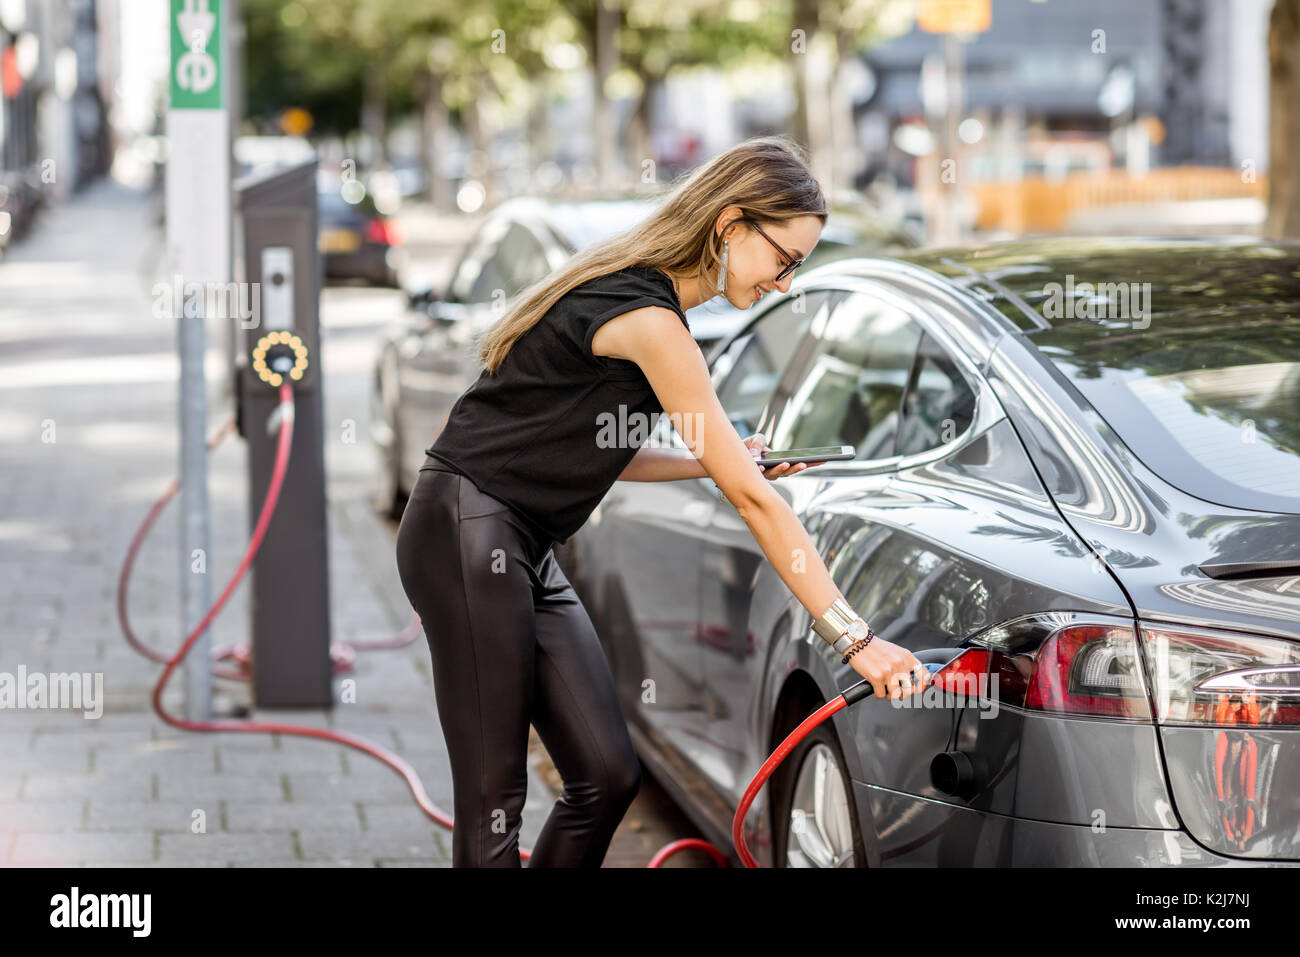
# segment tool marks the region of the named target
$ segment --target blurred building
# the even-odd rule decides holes
[[[961,44],[964,116],[978,118],[992,141],[1019,143],[1020,172],[1060,172],[1092,166],[1101,158],[1123,163],[1134,159],[1140,167],[1181,165],[1236,166],[1250,160],[1260,171],[1266,166],[1268,85],[1267,34],[1271,0],[1090,0],[1086,4],[1055,0],[992,0],[990,28]],[[876,82],[872,96],[855,109],[865,153],[890,156],[895,167],[907,164],[893,137],[898,127],[924,116],[921,78],[927,63],[942,62],[944,37],[914,29],[863,54]],[[1035,138],[1078,143],[1078,148],[1054,150],[1050,159],[1036,150]]]
[[[1172,228],[1172,221],[1151,215],[1207,218],[1230,231],[1254,229],[1263,215],[1266,183],[1269,84],[1267,47],[1269,0],[991,0],[989,26],[977,34],[944,36],[915,28],[862,53],[873,83],[854,105],[860,165],[855,184],[862,189],[878,183],[913,187],[922,207],[949,240],[956,230],[1019,235],[1095,229],[1097,210],[1128,211],[1129,225],[1111,217],[1107,228]]]
[[[38,186],[48,196],[60,200],[109,168],[110,157],[106,109],[106,90],[111,90],[113,62],[104,63],[101,54],[101,0],[0,0],[0,172]]]

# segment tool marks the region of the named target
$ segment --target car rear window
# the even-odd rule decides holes
[[[318,191],[319,209],[321,213],[334,219],[371,216],[377,216],[378,212],[373,200],[369,193],[364,194],[358,203],[352,203],[343,197],[338,190],[334,189]]]
[[[1104,329],[1093,324],[1077,323],[1034,334],[1030,337],[1077,388],[1144,464],[1179,488],[1207,501],[1243,508],[1300,513],[1300,303],[1216,315],[1201,324],[1185,323],[1164,331],[1157,320],[1145,330]]]

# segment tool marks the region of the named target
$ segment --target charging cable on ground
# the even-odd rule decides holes
[[[175,479],[154,505],[134,537],[121,570],[117,594],[118,618],[128,642],[142,655],[165,665],[152,693],[152,707],[164,722],[184,730],[211,732],[277,733],[321,739],[346,745],[387,763],[405,779],[420,809],[435,822],[451,831],[454,821],[431,802],[412,766],[399,756],[364,739],[346,733],[284,723],[237,720],[192,721],[169,714],[162,705],[162,693],[172,673],[229,598],[251,564],[259,548],[277,504],[292,445],[294,400],[291,384],[274,371],[263,378],[278,389],[277,423],[278,439],[273,470],[258,522],[237,568],[215,603],[174,654],[169,657],[144,645],[131,630],[127,613],[127,586],[137,552],[163,506],[174,496],[179,486]],[[744,839],[744,823],[748,810],[771,774],[809,732],[840,710],[875,693],[865,678],[816,710],[790,733],[760,768],[743,795],[733,818],[732,840],[745,867],[759,867]],[[350,648],[397,648],[412,642],[421,625],[417,615],[403,632],[393,638],[355,643],[339,654],[330,649],[336,668],[349,669],[354,658]],[[727,858],[714,844],[695,838],[670,842],[657,852],[647,866],[659,867],[672,855],[692,848],[704,851],[720,866],[727,866]],[[248,651],[238,646],[214,650],[213,661],[233,657],[243,666],[235,672],[213,667],[214,676],[247,681]],[[234,419],[224,424],[207,442],[211,449],[233,429]],[[532,850],[520,847],[520,858],[530,860]],[[942,662],[926,662],[932,672],[942,667]]]

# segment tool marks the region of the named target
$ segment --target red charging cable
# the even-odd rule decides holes
[[[276,456],[267,494],[255,529],[244,554],[222,594],[171,658],[142,644],[130,627],[127,612],[127,587],[136,554],[162,508],[176,493],[179,483],[174,479],[153,507],[133,539],[121,571],[117,594],[118,618],[129,644],[143,655],[165,665],[152,694],[153,709],[167,724],[192,731],[278,733],[329,740],[348,746],[379,759],[403,776],[423,813],[450,831],[454,821],[431,802],[414,769],[401,757],[377,745],[350,734],[291,724],[237,720],[192,721],[171,715],[162,706],[162,693],[172,672],[226,602],[255,557],[275,509],[288,464],[293,432],[294,402],[290,383],[279,385],[280,418]],[[864,680],[819,708],[799,725],[766,760],[745,791],[733,819],[732,839],[745,867],[758,867],[744,839],[744,822],[748,811],[766,781],[804,736],[827,718],[870,692],[870,686]],[[390,639],[377,639],[330,651],[337,670],[351,666],[350,648],[394,648],[410,643],[421,626],[417,615],[404,631]],[[727,866],[727,858],[714,844],[695,838],[670,842],[657,852],[647,866],[660,867],[670,856],[688,849],[701,849],[719,866]],[[243,645],[214,650],[214,661],[233,656],[244,666],[237,673],[214,668],[214,676],[247,681],[247,667],[250,657]],[[227,421],[207,442],[211,449],[233,430],[234,420]],[[520,858],[530,860],[532,850],[520,847]]]

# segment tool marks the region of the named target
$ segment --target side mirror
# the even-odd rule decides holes
[[[421,312],[426,310],[433,298],[433,291],[431,287],[422,287],[408,291],[407,304],[407,308],[412,311]]]

